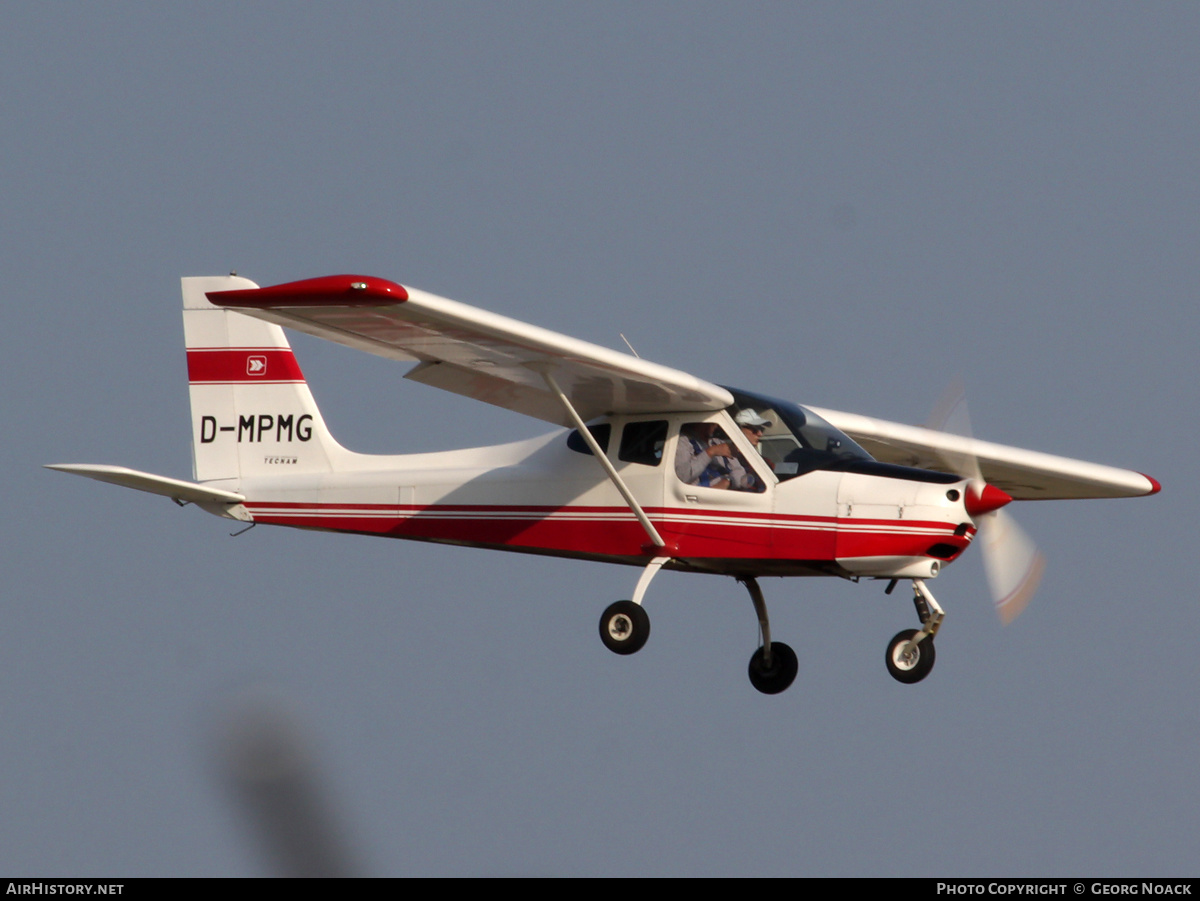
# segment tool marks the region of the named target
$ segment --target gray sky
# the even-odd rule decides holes
[[[249,875],[272,872],[222,771],[222,730],[248,690],[274,696],[304,738],[318,788],[362,870],[373,874],[1190,875],[1197,874],[1200,618],[1193,575],[1196,533],[1200,17],[1196,4],[361,4],[56,4],[6,3],[0,46],[4,307],[0,341],[8,503],[0,665],[0,872],[16,875]],[[775,634],[800,652],[800,678],[783,696],[759,696],[745,678],[757,626],[746,592],[730,579],[660,574],[646,601],[655,631],[642,653],[621,659],[601,647],[595,625],[606,604],[632,593],[636,569],[261,527],[234,540],[230,523],[151,497],[38,469],[45,462],[105,462],[189,478],[189,431],[178,278],[236,271],[263,285],[344,271],[378,275],[611,347],[623,331],[643,356],[709,379],[820,405],[920,424],[957,373],[965,380],[979,437],[1141,470],[1164,483],[1157,498],[1014,506],[1049,560],[1039,597],[1011,628],[998,625],[973,554],[931,584],[947,612],[934,673],[917,687],[895,684],[883,668],[886,641],[915,622],[907,593],[831,580],[764,581]],[[334,435],[352,450],[394,453],[494,443],[540,433],[539,423],[402,381],[403,367],[300,336],[292,343]]]

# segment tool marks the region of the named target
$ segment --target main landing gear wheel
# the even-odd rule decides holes
[[[936,657],[932,636],[926,636],[907,656],[903,652],[905,645],[917,634],[917,630],[909,629],[898,633],[890,642],[887,649],[886,662],[890,675],[899,682],[907,684],[917,683],[926,677],[933,668]]]
[[[754,688],[765,694],[779,694],[791,685],[798,673],[798,662],[797,655],[791,647],[781,642],[771,642],[771,662],[769,668],[764,663],[764,647],[757,649],[752,656],[749,663],[749,678]]]
[[[645,645],[650,632],[650,621],[647,613],[640,605],[628,600],[614,602],[605,610],[600,620],[599,629],[601,640],[608,649],[618,654],[627,655],[635,653]]]

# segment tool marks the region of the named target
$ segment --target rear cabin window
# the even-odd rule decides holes
[[[607,453],[611,432],[611,424],[607,423],[588,426],[589,431],[603,451]],[[591,455],[591,450],[578,430],[572,430],[566,439],[568,448],[579,453]]]
[[[624,428],[618,456],[621,461],[653,466],[658,466],[661,461],[669,424],[664,420],[649,421],[627,423]]]

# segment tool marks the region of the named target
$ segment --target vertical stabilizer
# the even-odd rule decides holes
[[[281,327],[211,304],[207,292],[253,289],[259,287],[243,277],[185,277],[182,282],[189,385],[192,418],[194,478],[199,482],[243,479],[255,476],[331,472],[338,457],[345,453],[329,433]]]

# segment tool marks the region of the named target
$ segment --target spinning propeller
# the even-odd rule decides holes
[[[1003,507],[1013,499],[1008,494],[984,481],[977,457],[972,453],[955,454],[944,452],[941,456],[950,471],[969,479],[966,509],[978,525],[976,543],[981,545],[987,581],[998,614],[1005,625],[1011,623],[1024,609],[1035,592],[1044,570],[1045,559],[1034,543]],[[962,382],[956,378],[932,415],[929,427],[971,439],[972,435]]]

